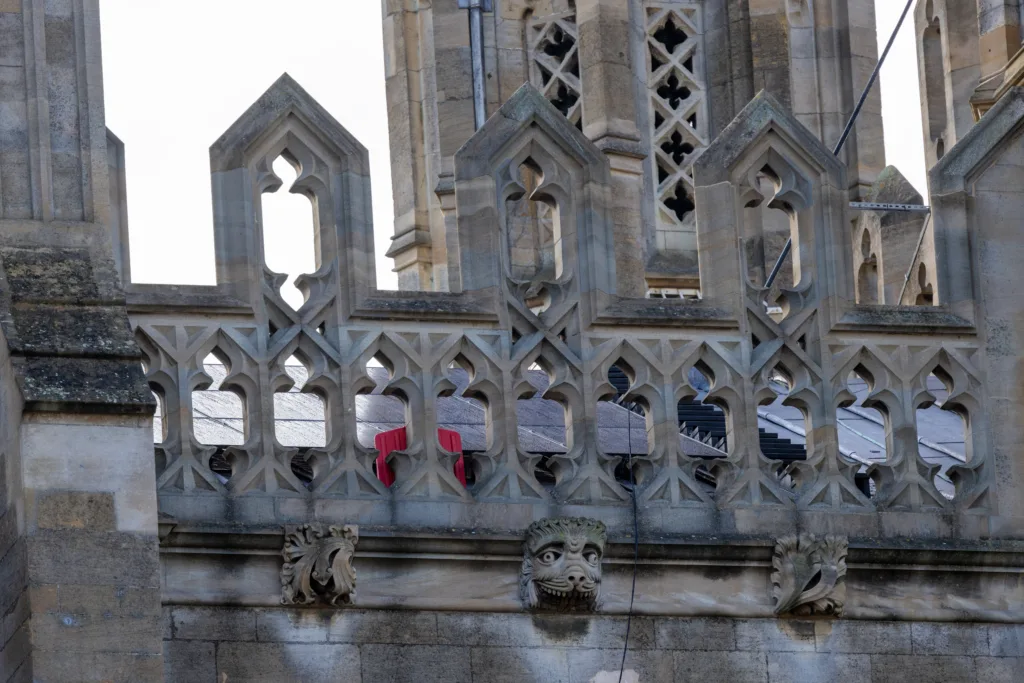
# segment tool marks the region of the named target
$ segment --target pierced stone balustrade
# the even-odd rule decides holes
[[[161,510],[179,522],[269,525],[310,522],[448,528],[525,529],[535,520],[558,514],[600,519],[614,536],[632,532],[632,495],[645,532],[780,535],[784,532],[874,534],[886,520],[911,519],[927,532],[974,535],[990,510],[992,479],[982,378],[985,363],[968,282],[958,270],[937,277],[935,306],[912,308],[856,305],[845,167],[769,95],[757,96],[695,163],[694,179],[701,301],[623,298],[610,213],[610,170],[605,156],[533,86],[522,87],[455,156],[455,191],[459,292],[439,293],[376,290],[367,151],[292,80],[285,75],[211,148],[218,284],[212,287],[128,285],[129,308],[151,386],[162,403],[162,438],[156,445]],[[306,302],[296,311],[280,296],[283,277],[265,267],[259,198],[281,184],[270,164],[283,155],[298,169],[297,190],[313,200],[318,270],[297,280]],[[787,214],[794,238],[793,282],[770,296],[749,277],[742,244],[761,228],[748,224],[746,208],[763,205]],[[952,499],[937,489],[936,468],[918,455],[917,410],[936,402],[927,380],[938,376],[948,392],[942,406],[965,417],[967,462],[942,474],[956,484]],[[282,445],[275,431],[274,395],[294,384],[284,365],[293,356],[306,368],[303,390],[323,399],[326,425],[325,445],[300,450]],[[357,396],[376,392],[399,398],[405,409],[406,446],[385,458],[397,479],[387,488],[373,471],[376,451],[358,439]],[[212,385],[203,362],[212,353],[225,365],[221,388],[241,398],[242,442],[220,448],[197,441],[193,393]],[[467,455],[468,486],[453,473],[456,459],[438,440],[440,400],[452,396],[477,400],[485,412],[486,445]],[[885,432],[885,460],[854,459],[840,451],[836,411],[857,399],[849,383],[858,378],[868,385],[862,404],[881,413]],[[758,433],[758,407],[779,400],[779,383],[785,384],[784,402],[802,413],[807,460],[788,464],[765,456]],[[564,411],[564,449],[551,455],[532,451],[517,420],[517,403],[532,396],[556,401]],[[709,446],[679,424],[678,405],[689,398],[719,407],[726,436]],[[631,408],[628,456],[612,451],[602,431],[599,406],[611,400]],[[935,263],[956,263],[950,228],[936,221]],[[630,386],[622,393],[608,381],[613,369],[625,371]],[[695,370],[709,385],[695,385]]]

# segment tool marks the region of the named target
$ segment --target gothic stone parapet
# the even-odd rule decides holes
[[[362,549],[382,531],[444,535],[452,558],[483,553],[484,533],[515,544],[477,586],[469,576],[452,596],[426,570],[408,585],[389,585],[385,595],[362,592],[359,604],[554,610],[593,610],[600,589],[602,614],[626,611],[620,563],[602,563],[601,524],[619,543],[633,532],[633,501],[641,537],[677,542],[754,544],[738,558],[710,549],[715,562],[755,562],[727,589],[687,573],[722,612],[763,615],[803,608],[816,563],[781,555],[794,574],[779,576],[780,596],[772,600],[765,590],[774,539],[802,532],[824,536],[839,529],[854,542],[901,546],[908,535],[926,545],[940,538],[966,544],[1009,530],[1020,506],[1013,490],[998,491],[996,473],[1020,481],[1017,465],[994,454],[1017,443],[1013,417],[994,428],[989,421],[992,357],[1001,347],[978,338],[981,325],[994,340],[1000,327],[974,302],[971,239],[960,216],[973,205],[944,196],[935,203],[934,262],[955,265],[955,272],[935,272],[935,305],[910,308],[857,303],[844,165],[773,98],[762,94],[709,146],[694,166],[702,301],[632,299],[618,290],[609,159],[539,93],[526,85],[458,152],[452,179],[462,291],[457,293],[380,292],[362,274],[372,247],[364,150],[291,79],[283,79],[217,144],[216,196],[260,197],[278,185],[267,164],[282,153],[299,166],[300,188],[316,197],[320,251],[316,272],[300,277],[307,299],[296,310],[280,297],[281,275],[268,271],[252,210],[235,211],[225,198],[218,216],[225,281],[214,287],[172,290],[131,285],[128,300],[151,388],[163,399],[164,431],[157,435],[157,484],[162,510],[179,520],[181,529],[231,521],[247,528],[309,523],[360,525],[360,577],[388,577],[395,567]],[[563,575],[567,545],[547,557],[556,574],[547,593],[536,578],[546,554],[531,550],[525,593],[520,596],[521,538],[534,522],[560,515],[590,519],[597,566],[581,575],[582,592]],[[793,280],[768,293],[752,278],[743,245],[760,231],[753,205],[782,212],[794,238]],[[309,377],[301,391],[320,397],[326,424],[324,443],[301,450],[280,443],[274,395],[293,386],[283,365],[294,356]],[[244,417],[243,439],[223,446],[198,443],[192,396],[213,382],[203,362],[213,352],[225,365],[221,390],[236,394]],[[918,412],[934,404],[964,417],[966,447],[961,466],[939,469],[921,456]],[[400,402],[405,440],[378,462],[376,450],[360,439],[359,395],[384,393]],[[798,412],[807,460],[784,464],[760,447],[761,405],[777,401]],[[564,423],[564,451],[538,453],[520,424],[520,399],[553,400]],[[445,425],[442,400],[476,401],[486,439],[461,460],[452,442],[435,437]],[[878,456],[869,458],[840,447],[839,411],[852,404],[879,411]],[[725,435],[707,444],[681,432],[678,407],[683,400],[718,406]],[[860,572],[842,612],[869,617],[882,611]],[[295,586],[292,600],[342,603],[339,587],[318,589],[313,570]],[[659,595],[646,608],[700,611],[700,596]],[[633,430],[624,450],[611,450],[606,407]],[[1012,319],[1014,303],[997,295],[987,305],[1003,305],[1003,319]],[[993,109],[995,122],[1009,132],[1011,109]],[[575,565],[587,566],[586,541],[572,552]],[[1014,377],[1009,354],[999,357],[1001,377]],[[625,390],[610,383],[613,368],[626,377]],[[670,546],[679,558],[706,552]],[[423,563],[429,563],[431,540],[420,543]],[[414,594],[420,580],[433,587],[428,595]],[[387,550],[396,564],[405,550]],[[273,595],[281,591],[275,563]]]

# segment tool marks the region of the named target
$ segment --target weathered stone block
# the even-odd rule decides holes
[[[977,681],[987,683],[1018,683],[1021,679],[1021,672],[1024,665],[1024,658],[1012,657],[977,657],[975,662]]]
[[[735,625],[736,633],[736,648],[741,651],[752,652],[815,651],[815,625],[813,621],[760,619],[762,620],[738,620]]]
[[[909,681],[927,681],[931,683],[960,683],[977,680],[973,658],[958,656],[937,656],[871,655],[871,683],[905,683]]]
[[[24,487],[34,494],[37,504],[44,506],[43,528],[56,528],[58,523],[66,523],[72,527],[79,522],[74,519],[51,521],[51,514],[73,515],[80,514],[69,507],[71,497],[79,497],[78,506],[93,505],[93,515],[98,513],[99,497],[86,504],[84,496],[91,493],[112,494],[117,531],[154,534],[157,525],[156,498],[153,483],[155,475],[151,425],[143,417],[131,416],[125,418],[68,416],[58,420],[40,419],[21,425]],[[89,532],[112,530],[110,523],[98,518],[81,520]],[[52,502],[45,498],[51,495],[58,496]]]
[[[100,350],[110,355],[125,355],[130,357],[138,354],[138,348],[125,321],[125,313],[123,309],[94,306],[80,307],[55,306],[39,304],[13,309],[12,320],[17,329],[18,337],[22,349],[37,353],[44,352],[66,355],[77,355],[95,353]]]
[[[570,683],[590,683],[594,681],[618,683],[618,676],[622,661],[622,648],[597,650],[589,649],[573,649],[568,651]],[[626,657],[623,681],[636,680],[628,677],[628,672],[633,671],[641,683],[670,683],[675,680],[674,657],[673,653],[664,651],[636,651],[629,649]]]
[[[567,650],[532,648],[484,647],[471,649],[472,679],[494,683],[518,683],[524,681],[545,681],[545,683],[570,683]]]
[[[6,613],[9,609],[18,599],[26,583],[27,573],[27,547],[24,540],[18,540],[14,544],[0,560],[0,586],[4,587],[0,592],[0,613]]]
[[[988,630],[984,625],[950,623],[913,623],[911,627],[914,653],[930,655],[989,655]]]
[[[831,683],[836,680],[846,683],[871,683],[871,664],[869,655],[844,655],[800,652],[792,653],[767,653],[769,680],[791,681],[793,683]]]
[[[64,652],[94,653],[111,652],[160,655],[163,630],[157,592],[151,590],[98,586],[83,586],[67,585],[58,587],[58,607],[47,609],[46,605],[32,604],[31,631],[34,645],[43,649],[60,649]]]
[[[365,645],[359,649],[364,664],[362,675],[362,683],[468,683],[472,681],[470,649],[465,647],[438,646]]]
[[[911,627],[909,623],[836,620],[815,622],[816,650],[820,652],[863,654],[908,654],[912,653]]]
[[[342,614],[329,610],[279,609],[267,609],[255,611],[257,640],[267,642],[327,642],[330,629],[334,620],[342,618]]]
[[[156,535],[98,532],[87,530],[40,530],[28,538],[28,567],[34,583],[120,585],[159,589],[159,561]]]
[[[13,673],[6,683],[34,683],[36,679],[33,677],[31,665],[31,660],[25,660]]]
[[[160,618],[162,613],[159,595],[150,589],[124,586],[113,586],[62,584],[57,587],[58,609],[76,614],[102,613],[114,616],[131,616],[137,618]],[[38,590],[32,593],[34,613],[44,609],[38,598]]]
[[[34,680],[38,683],[48,683],[60,681],[74,681],[78,683],[138,683],[142,681],[160,681],[163,675],[163,654],[101,653],[67,653],[59,651],[36,649],[33,652],[33,670]]]
[[[656,644],[659,649],[680,650],[710,650],[719,651],[736,649],[735,623],[732,619],[716,618],[696,618],[692,619],[655,619],[656,631]]]
[[[12,509],[6,509],[0,516],[0,558],[4,557],[18,539],[19,533],[15,511]],[[0,461],[0,470],[4,464]]]
[[[9,640],[4,643],[0,644],[0,673],[6,675],[14,672],[21,666],[28,661],[31,650],[31,641],[28,624],[24,625],[16,631]]]
[[[96,277],[93,260],[88,249],[54,247],[36,249],[14,248],[0,248],[0,254],[12,298],[22,301],[89,305],[103,299],[110,300],[114,295],[113,280],[104,281],[101,288],[101,280]]]
[[[331,621],[327,638],[332,642],[398,644],[434,644],[438,642],[437,627],[437,614],[422,612],[365,611],[340,611]]]
[[[676,681],[680,683],[693,681],[731,683],[768,683],[767,659],[765,654],[754,652],[693,652],[675,652],[675,663]]]
[[[163,645],[164,671],[164,683],[215,683],[217,676],[215,649],[215,643],[192,641],[165,641]]]
[[[173,614],[175,638],[183,640],[238,641],[256,641],[256,614],[254,610],[224,607],[220,608],[194,607],[174,607]]]
[[[522,615],[518,614],[438,613],[438,643],[458,645],[490,645],[497,643],[514,647],[528,647],[532,646],[588,648],[598,649],[620,647],[625,636],[626,618],[605,616],[597,617],[549,614]],[[654,644],[654,619],[634,616],[630,632],[630,647],[640,650],[653,648]]]
[[[988,626],[988,635],[990,654],[996,657],[1024,657],[1024,625],[1018,624],[998,625],[994,624]]]
[[[95,531],[115,531],[117,526],[114,504],[114,495],[110,493],[93,493],[70,491],[38,494],[36,498],[37,508],[36,523],[40,529],[89,529]]]
[[[12,639],[25,622],[29,619],[30,613],[30,608],[29,591],[23,590],[9,609],[4,614],[0,615],[0,648],[4,647],[7,642]],[[14,591],[12,586],[8,590]]]
[[[280,683],[284,681],[301,681],[305,683],[335,683],[339,681],[358,681],[360,674],[360,650],[352,645],[244,643],[219,643],[216,654],[217,676],[226,676],[227,681],[244,681],[248,683]],[[393,662],[398,666],[399,662],[396,657]]]

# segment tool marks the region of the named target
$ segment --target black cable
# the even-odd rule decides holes
[[[627,466],[629,473],[630,492],[632,501],[634,536],[634,551],[631,594],[627,618],[627,625],[622,658],[620,666],[619,683],[622,683],[630,636],[636,585],[638,565],[639,542],[638,513],[636,494],[636,488],[633,470],[633,459],[631,437],[632,432],[631,417],[635,410],[637,403],[631,402],[627,417]],[[650,427],[646,433],[649,440]]]
[[[849,136],[873,85],[903,23],[914,1],[908,0],[906,5],[895,27],[883,52],[862,92],[858,102],[838,142],[833,151],[834,156],[838,156]],[[784,246],[765,284],[764,289],[770,289],[778,275],[781,268],[792,247],[792,238],[790,237]]]

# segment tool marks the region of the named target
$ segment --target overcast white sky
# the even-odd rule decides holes
[[[376,0],[101,0],[107,124],[126,144],[132,276],[138,282],[214,284],[209,146],[286,70],[370,150],[378,280],[382,288],[396,285],[390,260],[384,258],[393,228],[382,45],[381,6]],[[925,178],[912,16],[908,17],[881,76],[887,161],[899,167],[923,194]],[[268,248],[272,269],[294,274],[313,270],[310,205],[306,199],[281,191],[263,200],[267,232],[280,238]],[[875,0],[881,51],[904,4],[897,0]],[[276,167],[283,178],[295,175],[285,163]]]

